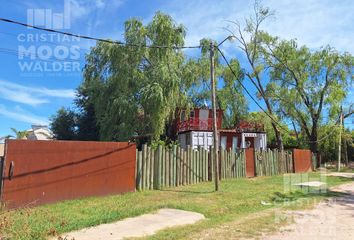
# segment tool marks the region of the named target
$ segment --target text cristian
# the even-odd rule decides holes
[[[33,34],[26,34],[22,33],[24,34],[18,34],[17,36],[17,40],[24,43],[27,42],[27,43],[42,42],[53,42],[62,43],[67,42],[65,43],[74,42],[79,42],[80,40],[80,38],[72,36],[65,35],[54,33]]]

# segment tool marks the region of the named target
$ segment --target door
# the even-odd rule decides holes
[[[204,130],[208,129],[208,122],[209,114],[209,110],[205,109],[200,109],[199,114],[199,128],[200,130]]]
[[[232,151],[235,152],[237,151],[238,142],[238,138],[235,136],[233,136],[232,139]]]
[[[255,177],[255,166],[254,149],[252,148],[247,148],[246,150],[245,148],[246,166],[246,177]]]
[[[225,150],[227,145],[227,136],[221,136],[221,138],[220,145],[222,150]]]

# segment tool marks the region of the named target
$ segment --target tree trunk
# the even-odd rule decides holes
[[[277,144],[277,147],[279,151],[283,151],[284,149],[283,143],[282,141],[282,137],[280,132],[277,128],[275,123],[273,122],[272,121],[272,126],[275,133],[276,140]]]
[[[282,141],[282,137],[280,132],[277,128],[277,127],[276,123],[272,121],[272,126],[275,133],[276,140],[277,144],[277,147],[279,151],[283,151],[284,149],[283,143]],[[263,91],[262,95],[268,110],[269,114],[272,115],[273,113],[271,105],[268,98],[266,97],[265,96],[263,89],[262,91]]]
[[[316,157],[318,154],[318,144],[317,127],[317,122],[314,122],[313,120],[313,124],[311,134],[309,137],[310,143],[310,149],[312,153],[316,154]],[[317,166],[315,167],[319,168],[320,166],[320,159],[317,157]]]

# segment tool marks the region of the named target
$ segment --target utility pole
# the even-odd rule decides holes
[[[210,46],[210,67],[211,81],[212,99],[211,97],[212,102],[213,122],[213,130],[214,158],[214,175],[215,187],[215,191],[219,191],[219,163],[218,158],[219,156],[218,151],[219,149],[218,144],[217,123],[217,117],[216,112],[217,114],[216,107],[216,93],[215,72],[214,54],[215,47],[214,45],[211,41]]]
[[[342,106],[340,111],[339,128],[339,137],[338,154],[338,163],[337,170],[340,171],[341,161],[341,137],[342,129],[343,119],[343,115]]]

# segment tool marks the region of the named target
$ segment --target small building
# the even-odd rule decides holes
[[[27,131],[27,137],[25,137],[29,140],[53,140],[53,135],[51,131],[49,130],[48,126],[44,125],[32,125],[32,128],[28,130]]]
[[[220,145],[222,149],[231,149],[234,151],[240,148],[244,149],[245,148],[253,148],[259,150],[267,150],[267,138],[266,133],[264,130],[264,126],[261,124],[250,123],[245,121],[241,121],[234,129],[219,129],[220,139]]]
[[[199,146],[208,149],[213,143],[213,115],[212,110],[204,108],[196,108],[189,111],[183,109],[177,110],[177,116],[176,129],[178,136],[178,140],[182,148],[185,148],[189,145],[194,149],[198,148]],[[217,110],[217,125],[218,129],[221,128],[222,122],[222,117],[223,113],[222,110]]]
[[[190,111],[182,110],[177,111],[177,116],[176,129],[178,136],[178,140],[182,148],[186,148],[188,145],[195,149],[202,147],[206,149],[213,145],[213,125],[212,110],[200,108],[197,108]],[[265,150],[267,147],[267,139],[263,124],[248,123],[244,121],[239,124],[233,129],[221,129],[223,112],[220,108],[217,112],[217,123],[219,142],[221,149],[231,149],[235,151],[241,148],[253,148],[261,150]]]

